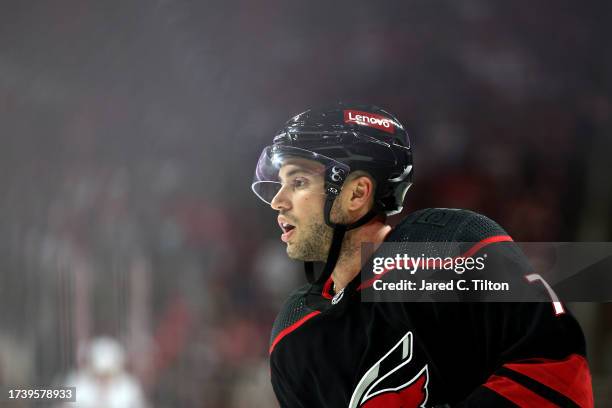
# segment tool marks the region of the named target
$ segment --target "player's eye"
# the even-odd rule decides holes
[[[298,177],[294,179],[293,180],[291,184],[291,185],[294,190],[299,189],[301,189],[307,187],[308,183],[308,180],[304,178],[300,177]]]

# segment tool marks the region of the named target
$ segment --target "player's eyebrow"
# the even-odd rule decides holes
[[[286,176],[288,177],[298,173],[304,173],[308,175],[310,175],[314,174],[314,172],[310,170],[303,168],[297,168],[288,172]]]
[[[279,178],[283,181],[292,176],[302,173],[306,175],[312,175],[315,173],[304,168],[295,168],[289,171],[284,175],[281,176],[279,173]]]

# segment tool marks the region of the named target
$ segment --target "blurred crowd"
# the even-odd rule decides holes
[[[161,1],[142,9],[129,3],[106,4],[65,0],[56,4],[21,4],[6,9],[0,37],[0,226],[0,385],[95,383],[110,372],[121,372],[132,403],[107,401],[104,406],[199,407],[274,407],[266,356],[271,325],[284,297],[304,280],[300,264],[287,260],[272,211],[249,192],[257,155],[286,119],[310,106],[347,99],[379,104],[400,117],[412,136],[415,159],[415,184],[407,195],[406,212],[429,206],[470,208],[497,220],[518,241],[612,241],[612,174],[608,156],[612,148],[612,96],[610,78],[612,52],[606,50],[608,3],[597,0],[586,5],[540,1],[519,9],[513,3],[472,0],[433,6],[428,2],[403,2],[374,9],[349,3],[325,6],[325,12],[309,3],[289,6],[283,2],[202,4],[185,0]],[[587,334],[598,406],[612,406],[612,310],[609,303],[572,305]]]

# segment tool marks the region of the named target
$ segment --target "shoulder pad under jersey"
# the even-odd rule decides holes
[[[387,242],[478,242],[494,236],[508,236],[507,232],[493,220],[481,214],[469,210],[444,208],[430,208],[417,211],[409,215],[396,226],[387,239]]]

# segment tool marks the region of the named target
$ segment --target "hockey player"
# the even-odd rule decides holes
[[[338,104],[329,108],[309,110],[290,119],[263,152],[258,163],[252,190],[278,213],[278,221],[289,258],[304,261],[309,284],[291,293],[274,323],[269,350],[273,388],[281,406],[293,408],[336,407],[356,408],[457,406],[526,407],[593,407],[591,381],[581,329],[571,314],[558,303],[442,302],[366,302],[361,300],[375,280],[363,266],[360,244],[368,242],[376,249],[383,243],[432,242],[473,242],[472,255],[495,246],[499,264],[521,275],[526,269],[509,236],[499,225],[482,215],[467,210],[425,209],[406,216],[394,229],[386,223],[386,216],[400,212],[412,178],[412,153],[408,135],[396,117],[375,106]],[[324,263],[322,272],[316,278],[315,263]]]

